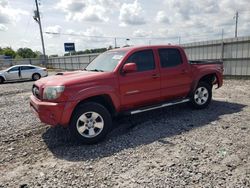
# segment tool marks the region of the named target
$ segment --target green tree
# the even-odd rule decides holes
[[[58,56],[57,54],[54,54],[49,56],[50,58],[53,57],[51,58],[55,57],[59,57]]]
[[[25,58],[36,58],[38,56],[36,52],[34,52],[29,48],[19,48],[17,51],[17,53],[20,57]]]
[[[11,47],[7,47],[2,49],[2,54],[6,56],[8,56],[14,58],[15,58],[16,54],[16,53]]]
[[[98,48],[94,49],[87,49],[84,51],[82,51],[72,52],[71,55],[78,55],[85,54],[98,53],[102,53],[108,50],[107,48]],[[68,56],[71,54],[69,53],[65,53],[64,56]],[[109,49],[112,49],[112,46],[109,46]]]
[[[40,51],[36,51],[34,52],[38,55],[36,56],[39,57],[43,55]]]

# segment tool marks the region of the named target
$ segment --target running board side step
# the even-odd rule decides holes
[[[153,106],[146,108],[144,108],[136,110],[130,112],[131,115],[140,113],[148,111],[157,109],[162,108],[169,106],[172,106],[178,104],[185,103],[190,101],[190,99],[182,99],[184,100],[180,100],[166,103],[162,104],[158,106]]]

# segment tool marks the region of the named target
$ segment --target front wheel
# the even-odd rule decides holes
[[[0,79],[0,84],[4,83],[4,80],[1,76]]]
[[[191,98],[191,103],[192,107],[196,108],[197,109],[201,109],[205,108],[210,104],[212,97],[212,86],[205,82],[200,82],[194,92],[192,93]]]
[[[110,114],[107,109],[103,106],[97,103],[92,102],[88,102],[79,106],[75,111],[72,117],[69,128],[72,136],[73,136],[73,138],[83,143],[89,144],[93,144],[98,142],[104,139],[107,134],[111,129],[112,123],[112,119]]]

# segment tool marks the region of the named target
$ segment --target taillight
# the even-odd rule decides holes
[[[224,67],[223,64],[220,64],[217,69],[219,70],[217,71],[223,72],[224,71]]]
[[[221,67],[220,67],[222,72],[224,72],[224,66],[222,64]]]

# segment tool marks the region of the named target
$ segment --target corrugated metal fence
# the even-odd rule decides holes
[[[14,65],[30,64],[37,65],[41,65],[43,64],[43,60],[41,59],[32,59],[28,58],[30,59],[0,59],[0,70],[3,69],[7,68]]]
[[[96,58],[99,54],[98,53],[96,54],[89,54],[85,55],[69,56],[62,57],[50,58],[48,60],[48,66],[51,68],[57,69],[70,70],[77,70],[85,68],[92,60]]]
[[[250,76],[250,36],[248,37],[243,37],[233,38],[221,40],[217,40],[198,42],[186,44],[182,44],[190,60],[219,60],[223,61],[224,65],[224,75],[241,76]],[[73,70],[82,69],[86,67],[91,61],[100,54],[89,54],[85,55],[72,56],[49,58],[47,61],[47,67],[49,68],[67,70]],[[43,60],[37,59],[24,59],[22,60],[0,60],[0,69],[4,67],[8,67],[12,65],[21,64],[28,64],[41,65]]]
[[[56,57],[47,59],[47,65],[46,63],[47,68],[55,69],[68,70],[77,70],[85,68],[91,61],[99,55],[100,54],[85,54],[87,55],[68,56]],[[19,59],[21,60],[13,59],[0,59],[0,70],[11,66],[16,65],[29,64],[42,66],[44,65],[43,60],[44,59],[34,59],[31,58],[27,59]]]
[[[250,76],[250,37],[240,37],[236,38],[233,38],[221,40],[216,40],[200,42],[193,43],[181,45],[184,47],[189,59],[192,60],[219,60],[223,61],[224,67],[224,75],[246,76]]]

